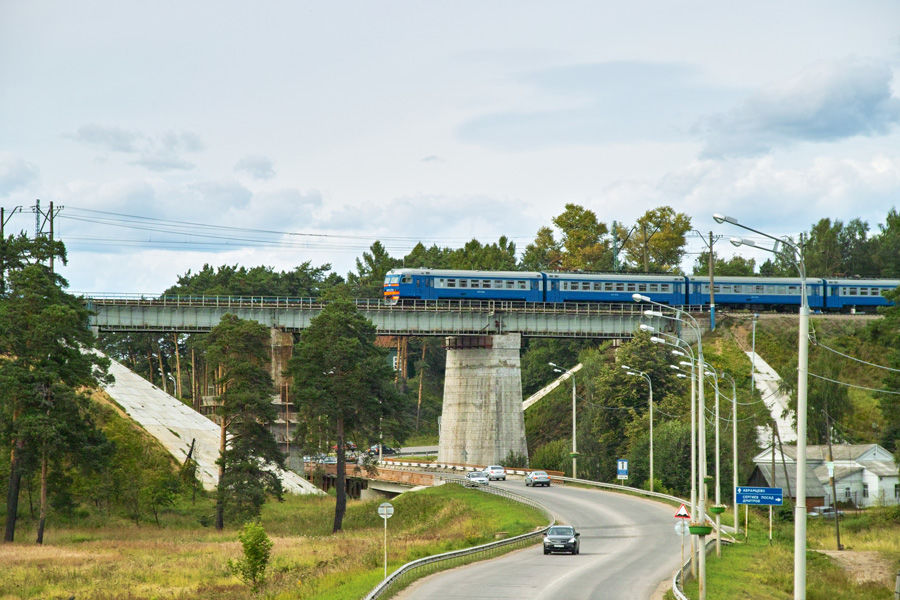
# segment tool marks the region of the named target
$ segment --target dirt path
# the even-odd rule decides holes
[[[891,589],[894,585],[895,574],[889,561],[876,551],[828,550],[818,550],[822,553],[830,557],[854,578],[857,583],[873,582],[881,584]]]

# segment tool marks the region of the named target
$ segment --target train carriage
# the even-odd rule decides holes
[[[401,299],[419,299],[426,300],[449,299],[482,299],[539,302],[543,301],[544,285],[544,278],[541,272],[450,270],[416,268],[391,269],[386,275],[384,286],[384,299],[389,304],[395,304]]]
[[[882,293],[894,290],[900,285],[900,280],[846,279],[827,279],[826,286],[825,305],[827,309],[846,311],[873,311],[879,306],[893,305]]]
[[[801,280],[797,278],[723,276],[714,278],[713,288],[716,306],[760,307],[758,308],[799,306],[801,302]],[[688,304],[710,304],[709,281],[708,276],[689,276],[688,280],[689,284]],[[824,305],[824,283],[822,279],[807,279],[807,295],[810,308],[821,309]]]
[[[673,275],[592,274],[564,272],[546,272],[547,286],[545,297],[547,302],[592,302],[629,303],[633,302],[633,294],[638,293],[648,296],[654,301],[670,305],[685,305],[685,277]]]

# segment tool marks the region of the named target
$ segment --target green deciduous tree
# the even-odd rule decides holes
[[[269,333],[265,327],[256,321],[243,320],[226,313],[217,326],[211,330],[204,342],[210,363],[217,366],[218,375],[216,382],[219,390],[217,416],[220,422],[221,433],[220,438],[219,477],[216,508],[216,528],[223,529],[225,512],[238,520],[257,517],[267,495],[272,494],[280,499],[282,492],[281,482],[274,468],[284,468],[284,458],[268,426],[277,416],[273,402],[274,388],[268,369],[268,351]]]
[[[566,204],[564,212],[553,218],[553,223],[561,232],[560,244],[563,251],[560,267],[561,270],[584,270],[597,271],[610,270],[612,265],[612,258],[609,240],[605,238],[609,232],[607,225],[599,221],[594,212],[581,206],[573,204]]]
[[[370,247],[369,252],[363,252],[362,258],[356,258],[356,272],[348,272],[346,280],[351,294],[355,297],[378,298],[383,295],[384,276],[389,270],[402,264],[402,260],[391,257],[380,241],[375,241]]]
[[[677,271],[685,251],[685,235],[691,228],[691,219],[684,213],[677,213],[670,206],[663,206],[648,211],[638,219],[633,231],[624,245],[626,257],[632,268],[646,272],[670,272]]]
[[[753,276],[755,267],[755,259],[751,258],[746,258],[740,255],[736,255],[728,259],[716,257],[714,261],[714,276]],[[693,267],[693,275],[708,275],[709,267],[709,251],[703,251],[697,258]]]
[[[327,305],[302,333],[286,371],[293,379],[293,398],[300,421],[297,441],[305,448],[320,449],[335,442],[337,450],[337,495],[333,531],[340,531],[346,507],[345,477],[346,469],[344,447],[351,434],[357,439],[378,439],[382,425],[397,437],[398,420],[404,411],[403,401],[395,389],[392,370],[384,350],[375,346],[375,326],[361,315],[349,299],[338,298]]]

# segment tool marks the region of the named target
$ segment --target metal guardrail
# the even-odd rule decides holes
[[[549,509],[538,502],[510,491],[488,486],[478,486],[478,490],[507,498],[514,501],[531,506],[540,510],[548,517],[549,523],[545,528],[517,536],[468,548],[448,552],[427,557],[413,561],[402,566],[393,572],[369,593],[364,600],[375,600],[379,598],[388,598],[415,580],[437,571],[492,557],[516,548],[524,547],[532,544],[534,539],[541,537],[546,529],[556,523],[555,517]],[[448,484],[465,485],[466,479],[455,477],[441,477]]]

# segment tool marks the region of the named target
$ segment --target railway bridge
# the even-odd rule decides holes
[[[357,309],[376,325],[379,336],[443,336],[447,354],[438,461],[457,463],[497,464],[511,452],[527,455],[522,408],[520,350],[522,337],[622,339],[631,337],[642,321],[662,330],[674,330],[673,321],[644,315],[640,304],[568,303],[564,304],[479,300],[418,301],[412,304],[387,305],[378,299],[357,299]],[[91,326],[98,332],[162,332],[193,333],[210,331],[226,313],[261,323],[272,329],[272,376],[278,383],[293,344],[293,334],[303,330],[325,305],[320,300],[305,298],[208,296],[202,297],[166,296],[152,298],[117,295],[84,299],[91,313]]]

